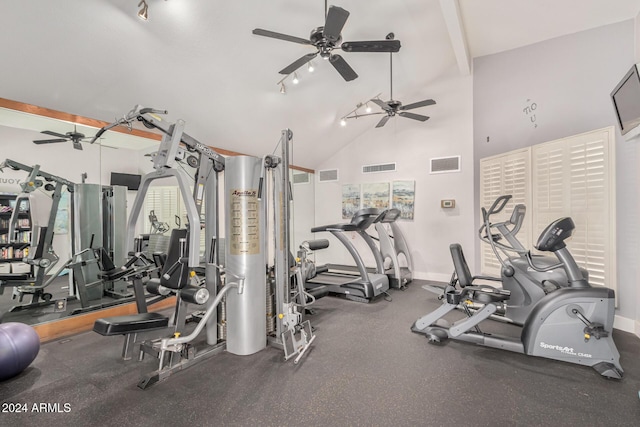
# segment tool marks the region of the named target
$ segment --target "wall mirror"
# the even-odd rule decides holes
[[[11,275],[18,281],[4,287],[0,298],[0,322],[24,322],[35,326],[38,332],[53,330],[45,339],[52,338],[85,329],[97,318],[113,314],[113,308],[133,306],[131,283],[123,280],[105,281],[104,270],[112,266],[97,254],[102,254],[117,268],[127,261],[124,240],[128,211],[136,196],[135,177],[151,169],[149,153],[155,151],[160,138],[158,134],[138,129],[106,132],[95,144],[88,143],[98,129],[107,123],[7,100],[0,99],[0,162],[8,161],[0,176],[0,274]],[[149,238],[159,244],[171,229],[181,225],[179,192],[171,190],[172,183],[168,182],[153,189],[154,202],[149,202],[138,221],[137,232],[154,235]],[[292,214],[292,250],[294,254],[301,242],[312,237],[310,230],[314,223],[314,171],[295,167],[289,171],[293,193]],[[39,243],[40,249],[53,253],[50,260],[53,266],[42,269],[24,262],[25,258],[43,254],[25,253],[28,248],[37,248]],[[32,176],[34,168],[38,170],[36,187],[23,188]],[[38,281],[38,270],[47,272]],[[156,224],[150,214],[155,206]],[[224,155],[235,154],[224,150]]]

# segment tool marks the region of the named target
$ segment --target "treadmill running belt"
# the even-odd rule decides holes
[[[328,273],[324,273],[318,275],[313,278],[306,281],[308,283],[328,285],[338,285],[338,286],[357,281],[360,278],[353,276],[347,277],[340,275],[335,275]]]

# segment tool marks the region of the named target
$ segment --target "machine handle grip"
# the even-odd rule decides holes
[[[491,206],[487,214],[489,216],[493,215],[493,214],[501,212],[512,197],[512,195],[505,195],[498,197]]]
[[[133,257],[128,260],[121,268],[122,270],[126,270],[132,266],[139,258],[140,257],[139,253],[137,253],[133,255]]]
[[[175,272],[179,265],[179,262],[175,262],[163,275],[163,277],[165,280],[169,280],[172,274]]]
[[[142,108],[139,112],[139,114],[144,114],[148,113],[157,114],[168,114],[168,110],[162,110],[150,108]]]

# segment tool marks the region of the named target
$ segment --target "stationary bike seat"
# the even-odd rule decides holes
[[[473,295],[471,299],[476,302],[483,304],[498,302],[502,302],[510,298],[510,291],[508,290],[499,289],[488,286],[474,286],[465,288],[473,291]]]

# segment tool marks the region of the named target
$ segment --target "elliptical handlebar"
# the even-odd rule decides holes
[[[483,207],[483,216],[490,216],[501,212],[512,197],[512,195],[504,195],[498,197],[490,207],[488,213]]]
[[[505,262],[497,249],[499,249],[507,256],[507,252],[514,252],[523,255],[526,251],[515,237],[515,235],[521,228],[524,217],[523,205],[518,205],[514,208],[514,212],[509,220],[500,223],[492,224],[490,219],[492,215],[502,212],[508,202],[512,199],[513,195],[501,195],[492,204],[488,210],[483,207],[481,208],[483,223],[478,231],[479,239],[490,245],[494,254],[502,267],[507,267]],[[505,237],[510,245],[503,244],[497,240],[501,237]],[[492,228],[498,228],[499,234],[494,236],[492,232]],[[507,224],[514,224],[510,230]]]
[[[527,251],[517,239],[515,236],[519,231],[524,221],[525,209],[524,205],[516,205],[511,216],[507,221],[496,223],[491,223],[490,217],[495,214],[500,213],[511,199],[513,195],[503,195],[496,199],[488,210],[483,207],[481,207],[483,222],[478,232],[479,238],[486,243],[490,244],[495,253],[498,248],[503,251],[514,252],[522,255]],[[506,238],[510,245],[504,244],[498,241],[502,237]],[[499,233],[495,236],[492,232],[492,228],[497,228]],[[500,257],[496,255],[499,261],[504,265]],[[513,225],[511,229],[507,227]]]

